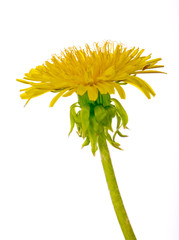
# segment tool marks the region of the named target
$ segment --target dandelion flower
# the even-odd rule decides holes
[[[47,61],[43,64],[31,69],[29,73],[26,73],[24,79],[16,79],[19,81],[31,85],[29,88],[20,90],[25,92],[21,94],[21,99],[28,99],[28,101],[33,98],[48,92],[58,92],[56,96],[51,100],[50,106],[52,107],[61,96],[66,97],[71,95],[75,92],[80,96],[84,95],[87,92],[90,101],[96,101],[100,93],[103,94],[114,94],[116,90],[121,98],[125,99],[126,95],[122,85],[126,84],[130,84],[138,88],[145,94],[147,98],[151,98],[151,95],[155,97],[155,93],[151,87],[143,80],[137,76],[138,74],[151,73],[162,73],[154,69],[162,67],[164,65],[156,65],[162,58],[151,59],[151,54],[147,56],[142,56],[144,49],[140,50],[134,47],[128,50],[121,45],[123,44],[107,41],[102,44],[96,43],[95,42],[93,50],[87,43],[85,49],[73,47],[64,50],[59,57],[57,54],[52,56],[51,61]]]
[[[153,73],[164,73],[155,69],[163,67],[157,63],[162,59],[160,58],[151,59],[151,55],[143,56],[144,49],[134,48],[128,49],[120,43],[115,43],[110,41],[106,41],[101,44],[97,43],[91,49],[87,43],[85,49],[73,47],[65,50],[61,52],[60,56],[56,55],[52,56],[51,60],[30,70],[23,79],[16,80],[31,86],[22,90],[21,99],[27,99],[26,105],[30,99],[41,95],[47,92],[52,92],[56,94],[49,104],[51,108],[61,96],[66,97],[76,93],[78,97],[78,101],[70,106],[70,119],[71,125],[70,134],[76,125],[78,135],[84,139],[83,147],[91,144],[91,150],[94,156],[99,147],[103,167],[114,208],[117,218],[123,233],[126,240],[136,240],[136,238],[125,209],[118,187],[108,148],[107,141],[114,147],[121,150],[120,144],[115,140],[116,136],[123,137],[127,137],[121,131],[121,127],[127,128],[128,116],[125,110],[119,101],[115,98],[111,98],[111,94],[118,93],[121,99],[126,99],[124,88],[126,84],[133,85],[143,92],[148,99],[156,94],[149,84],[139,77],[140,74]],[[117,121],[115,132],[113,124],[114,117]]]

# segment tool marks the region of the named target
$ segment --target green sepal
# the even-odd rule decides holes
[[[116,114],[116,107],[111,104],[105,108],[108,112],[108,113],[111,118],[114,118]]]
[[[107,115],[107,112],[105,108],[101,105],[97,105],[96,107],[95,105],[94,111],[95,117],[97,121],[97,122],[101,122]]]
[[[95,116],[91,116],[90,119],[90,124],[93,130],[93,131],[98,133],[99,131],[100,124],[97,122]]]
[[[117,134],[121,137],[129,137],[127,135],[123,135],[118,129],[114,134],[113,137],[113,141],[115,141],[115,138]]]
[[[121,148],[120,149],[120,144],[114,141],[113,140],[108,132],[106,130],[105,134],[106,138],[111,145],[116,148],[120,150],[124,150]]]
[[[117,99],[112,98],[111,100],[114,102],[118,113],[120,116],[122,120],[123,127],[126,128],[126,126],[128,122],[128,116],[125,110],[121,104]]]
[[[85,134],[89,126],[90,109],[90,106],[88,105],[86,105],[82,107],[81,110],[81,119],[82,129],[84,133]]]
[[[118,129],[117,134],[121,137],[128,137],[128,135],[126,135],[122,134]]]
[[[81,96],[79,94],[78,97],[78,101],[81,107],[82,106],[87,105],[89,103],[89,99],[87,93],[85,93],[85,94]]]
[[[102,99],[103,105],[105,107],[110,105],[110,96],[108,92],[107,94],[103,94],[102,97],[103,101]]]
[[[96,133],[92,133],[91,131],[90,135],[91,149],[93,155],[95,156],[95,154],[98,149],[97,145],[98,137]]]
[[[79,137],[82,137],[82,128],[80,123],[76,123],[77,129],[77,133]]]
[[[84,105],[95,104],[95,102],[90,100],[89,99],[87,92],[86,93],[82,95],[83,96],[78,95],[78,102],[81,107],[86,106]]]
[[[77,112],[77,113],[78,114],[74,115],[74,117],[77,128],[77,135],[78,133],[79,137],[82,137],[82,131],[81,116],[81,111]]]
[[[112,125],[112,119],[115,117],[117,109],[116,111],[116,107],[111,104],[109,106],[105,107],[105,109],[107,113],[107,114],[103,121],[102,122],[103,126],[107,127],[109,130],[113,132]]]
[[[98,93],[98,97],[96,101],[97,106],[98,105],[103,104],[103,97],[99,91]]]
[[[76,125],[77,124],[81,124],[81,111],[78,111],[77,113],[73,115],[73,116],[75,120]]]
[[[93,128],[90,124],[88,131],[89,137],[91,144],[91,150],[93,155],[95,156],[95,154],[98,148],[97,144],[98,142],[98,135],[96,131],[95,132]]]
[[[117,131],[121,126],[121,118],[118,113],[116,113],[117,123]]]
[[[75,111],[74,107],[71,111],[70,109],[70,124],[71,126],[70,131],[68,135],[69,136],[73,130],[73,129],[75,125],[75,121],[73,115],[73,113],[71,112]]]
[[[71,105],[70,110],[70,124],[71,126],[70,131],[68,135],[69,136],[73,130],[75,125],[75,121],[74,117],[76,114],[75,107],[79,107],[76,105],[79,103],[75,103]]]
[[[90,141],[88,137],[86,137],[86,138],[83,144],[82,143],[82,148],[90,144]]]
[[[107,128],[108,129],[113,132],[112,125],[112,117],[108,115],[107,115],[103,121],[101,122],[103,126]]]

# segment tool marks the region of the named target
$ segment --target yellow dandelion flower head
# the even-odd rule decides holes
[[[56,55],[52,56],[51,60],[30,70],[23,79],[16,79],[20,82],[31,85],[31,86],[25,89],[21,89],[22,93],[20,98],[30,100],[30,99],[48,92],[57,92],[56,96],[51,100],[50,106],[52,107],[58,99],[62,96],[66,97],[72,95],[75,91],[79,97],[87,93],[89,100],[96,101],[100,93],[101,94],[114,94],[116,90],[121,98],[125,100],[125,92],[122,85],[129,84],[133,85],[141,90],[145,94],[147,98],[150,98],[156,94],[151,87],[143,80],[136,75],[143,73],[162,73],[154,69],[162,67],[164,65],[156,65],[162,58],[151,59],[151,54],[147,56],[142,56],[144,49],[140,50],[134,47],[130,49],[128,49],[121,44],[109,41],[106,41],[102,43],[95,43],[92,49],[87,43],[84,49],[75,47],[68,48],[61,52],[60,56]]]

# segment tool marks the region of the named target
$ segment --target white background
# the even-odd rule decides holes
[[[130,219],[138,240],[179,240],[179,145],[179,115],[178,102],[179,80],[178,76],[179,60],[179,4],[177,0],[125,1],[116,0],[66,1],[18,0],[14,1],[2,1],[0,7],[0,22],[1,26],[0,49],[0,105],[0,140],[0,240],[47,240],[94,239],[113,240],[124,239],[112,206],[100,159],[99,152],[94,159],[89,148],[81,150],[82,141],[75,132],[68,139],[68,132],[70,127],[69,118],[69,107],[76,99],[75,95],[68,98],[61,98],[53,108],[48,107],[50,101],[54,95],[49,93],[32,100],[24,109],[24,103],[19,96],[19,89],[27,87],[15,81],[16,78],[22,78],[25,72],[49,59],[51,54],[58,53],[66,47],[75,45],[80,46],[95,41],[112,40],[121,42],[130,47],[134,46],[146,49],[145,54],[153,53],[152,58],[161,57],[168,75],[156,74],[143,77],[151,85],[157,94],[155,98],[149,100],[137,89],[131,86],[125,87],[127,99],[121,101],[129,116],[129,138],[119,140],[125,151],[120,151],[110,148],[113,163],[120,190]]]

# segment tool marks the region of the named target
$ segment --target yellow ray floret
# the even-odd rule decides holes
[[[152,73],[163,73],[160,71],[154,69],[162,67],[164,65],[156,65],[162,58],[151,59],[151,54],[147,56],[142,56],[144,49],[140,50],[135,48],[130,49],[124,48],[122,44],[106,41],[100,45],[99,43],[94,43],[94,47],[91,49],[87,43],[85,49],[73,47],[64,50],[60,56],[53,55],[50,61],[46,61],[44,64],[30,70],[30,72],[25,74],[24,79],[16,79],[20,82],[31,85],[30,87],[20,90],[25,92],[21,94],[21,99],[28,99],[28,101],[32,98],[43,94],[47,92],[57,92],[57,94],[51,101],[50,106],[53,106],[58,99],[62,96],[66,97],[71,95],[75,92],[81,96],[87,92],[88,96],[91,101],[95,101],[98,97],[99,92],[102,94],[114,94],[116,90],[121,98],[125,99],[125,93],[122,85],[126,84],[130,84],[138,88],[145,94],[147,98],[151,98],[151,95],[155,97],[155,93],[151,87],[142,79],[136,76],[137,74]]]

